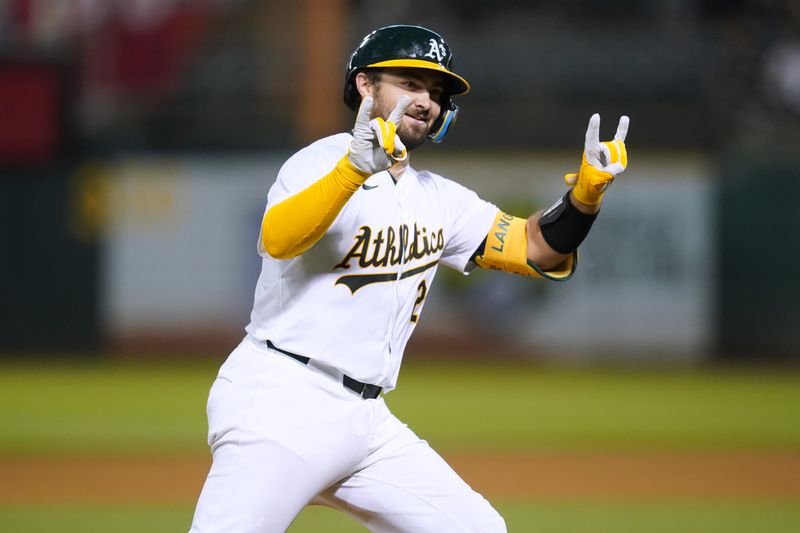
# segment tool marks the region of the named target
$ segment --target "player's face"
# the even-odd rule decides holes
[[[374,86],[373,95],[374,100],[372,117],[387,118],[401,97],[406,94],[411,97],[412,101],[398,126],[397,133],[408,150],[412,150],[422,145],[425,141],[433,123],[438,116],[441,108],[440,102],[444,87],[443,74],[425,69],[387,68],[382,72],[378,81]]]

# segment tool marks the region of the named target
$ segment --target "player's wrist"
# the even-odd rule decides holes
[[[598,204],[597,209],[592,213],[586,213],[582,211],[571,201],[572,191],[571,191],[540,215],[538,222],[542,236],[546,243],[555,251],[562,254],[568,254],[574,252],[587,236],[597,216]]]
[[[366,181],[372,174],[371,172],[362,170],[352,162],[350,151],[348,154],[341,158],[337,163],[335,168],[336,172],[337,182],[345,189],[354,191]]]
[[[576,186],[569,190],[568,198],[574,208],[586,215],[592,215],[599,212],[602,201],[602,193],[599,197],[592,199],[582,195]]]
[[[608,187],[615,179],[613,175],[597,168],[593,165],[588,163],[584,154],[583,160],[572,190],[575,200],[585,206],[599,206]]]

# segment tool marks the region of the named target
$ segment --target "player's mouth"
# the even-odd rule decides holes
[[[411,120],[409,121],[416,126],[423,127],[427,127],[428,123],[428,122],[427,118],[418,118],[414,116],[406,114],[405,117],[406,117]]]

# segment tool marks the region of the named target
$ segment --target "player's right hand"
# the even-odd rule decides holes
[[[565,175],[565,181],[568,186],[573,186],[573,195],[575,199],[584,204],[593,205],[599,204],[606,189],[614,180],[616,176],[624,171],[627,166],[627,153],[624,141],[626,137],[629,124],[629,117],[623,115],[620,119],[616,133],[613,141],[600,143],[599,138],[600,116],[595,113],[590,119],[585,138],[585,147],[579,173]]]
[[[359,170],[370,174],[374,174],[388,169],[394,162],[406,159],[408,155],[405,147],[396,132],[397,127],[411,102],[411,98],[404,94],[386,120],[380,118],[370,119],[371,112],[373,107],[373,98],[368,96],[363,98],[358,111],[353,131],[353,138],[348,155],[349,161]]]

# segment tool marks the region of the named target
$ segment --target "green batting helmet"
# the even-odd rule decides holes
[[[428,69],[444,73],[445,88],[441,100],[441,111],[428,136],[435,142],[440,142],[457,116],[458,106],[454,104],[451,97],[467,93],[471,88],[466,80],[452,71],[453,56],[450,48],[442,36],[424,27],[409,25],[392,25],[375,30],[365,37],[350,57],[347,66],[344,93],[344,102],[350,109],[357,110],[361,99],[355,83],[356,74],[366,69],[388,67],[407,67]]]

